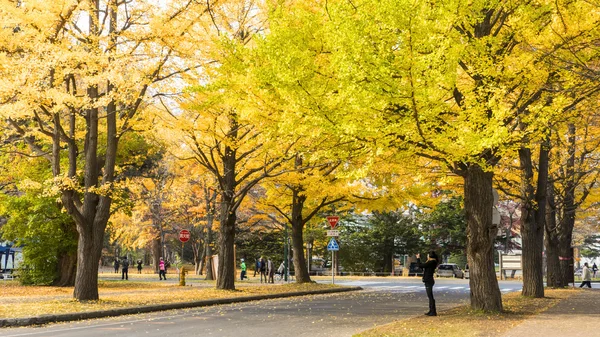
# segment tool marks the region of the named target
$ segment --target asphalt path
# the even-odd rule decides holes
[[[336,284],[362,286],[364,290],[356,292],[288,298],[209,307],[167,311],[147,314],[132,315],[67,323],[53,324],[40,327],[12,328],[0,329],[0,336],[31,336],[78,337],[83,335],[87,337],[156,336],[253,336],[269,337],[282,336],[349,336],[372,327],[398,320],[422,315],[428,308],[427,299],[423,285],[418,278],[378,279],[336,280]],[[451,279],[437,279],[434,289],[438,312],[469,301],[469,287],[468,280]],[[503,293],[522,290],[522,283],[511,281],[499,281],[500,288]]]

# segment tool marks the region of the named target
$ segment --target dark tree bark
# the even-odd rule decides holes
[[[554,183],[548,182],[547,197],[548,206],[546,214],[545,233],[546,262],[547,264],[547,287],[558,288],[566,286],[567,285],[561,283],[559,256],[559,243],[556,216],[556,210],[554,190]]]
[[[573,276],[571,272],[574,261],[571,247],[572,243],[573,230],[575,222],[575,215],[577,206],[575,200],[575,189],[576,185],[575,168],[576,140],[576,129],[574,124],[568,124],[568,156],[566,166],[566,178],[563,202],[561,209],[563,214],[559,223],[559,260],[561,273],[560,274],[560,284],[567,285]]]
[[[495,238],[498,230],[497,226],[492,224],[492,210],[493,206],[492,183],[493,172],[484,172],[479,165],[469,165],[460,173],[464,180],[465,209],[467,220],[467,256],[470,269],[471,308],[475,310],[493,311],[497,312],[502,311],[501,295],[496,276],[493,250]]]
[[[220,214],[219,261],[217,275],[217,289],[230,290],[235,290],[235,270],[236,272],[234,247],[236,222],[237,218],[235,202],[235,193],[237,185],[236,176],[236,168],[237,164],[236,149],[226,145],[224,150],[222,176],[220,180]],[[237,139],[239,127],[235,116],[230,116],[230,131],[228,135],[231,139]]]
[[[217,276],[217,289],[230,290],[235,290],[235,274],[236,270],[235,261],[234,248],[236,216],[235,212],[229,212],[231,199],[224,195],[222,195],[220,221],[219,252],[219,256]]]
[[[297,189],[293,191],[292,215],[291,219],[292,231],[291,235],[292,239],[293,254],[294,272],[295,270],[296,283],[306,283],[311,282],[310,275],[309,275],[304,254],[303,229],[306,222],[303,218],[302,213],[306,199],[305,195],[300,193]]]
[[[153,239],[151,243],[152,247],[152,256],[154,264],[154,269],[156,274],[160,273],[159,272],[159,265],[160,257],[163,257],[161,240],[160,237],[157,237]]]
[[[76,271],[77,261],[77,256],[76,252],[62,252],[59,257],[57,267],[58,275],[52,283],[53,286],[63,287],[67,287],[74,286],[75,282]]]
[[[63,247],[58,253],[57,274],[52,283],[53,286],[66,287],[74,286],[77,266],[77,252],[76,247],[69,244]],[[76,242],[78,235],[76,227],[73,222],[67,222],[63,224],[62,229],[69,242]]]
[[[531,149],[522,147],[519,152],[521,167],[521,191],[522,207],[521,224],[522,246],[523,284],[522,295],[531,297],[540,298],[544,296],[543,273],[543,255],[544,223],[546,215],[546,193],[548,177],[548,149],[547,144],[543,143],[540,147],[539,165],[537,186],[534,188],[534,175]]]

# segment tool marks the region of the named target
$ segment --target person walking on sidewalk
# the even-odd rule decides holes
[[[165,281],[166,279],[166,268],[165,263],[162,257],[160,258],[159,267],[159,279],[162,280],[163,280],[163,276]]]
[[[592,275],[591,277],[591,272],[588,266],[588,265],[587,261],[584,265],[582,272],[582,278],[583,280],[580,286],[581,289],[585,284],[586,286],[587,284],[588,288],[592,288],[591,285],[591,281]]]
[[[596,273],[597,275],[598,268],[595,262],[592,267],[593,277],[594,278],[596,278]]]
[[[427,259],[425,263],[421,263],[420,254],[416,255],[417,259],[417,263],[419,267],[423,269],[423,275],[422,280],[425,286],[427,295],[429,300],[429,311],[424,315],[431,316],[437,316],[436,308],[435,304],[435,300],[433,296],[434,277],[434,273],[436,268],[438,264],[438,256],[434,251],[430,251],[428,255]]]

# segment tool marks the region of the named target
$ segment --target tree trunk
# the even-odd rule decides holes
[[[235,209],[235,192],[237,184],[236,179],[236,167],[237,161],[235,149],[228,146],[225,147],[223,162],[223,176],[220,183],[221,187],[220,198],[220,215],[219,259],[217,275],[217,289],[228,290],[235,290],[235,273],[236,271],[234,245],[235,239],[235,227],[237,218]],[[237,139],[237,133],[238,129],[236,119],[230,119],[231,127],[231,131],[230,135],[233,139]]]
[[[296,281],[296,283],[307,283],[311,282],[310,275],[309,275],[304,254],[303,230],[305,223],[302,213],[306,196],[300,193],[302,192],[294,188],[293,192],[291,224],[292,228],[291,239],[292,237],[293,259]]]
[[[569,156],[567,160],[565,172],[566,172],[566,179],[563,204],[561,208],[562,212],[562,218],[559,224],[559,257],[561,272],[561,284],[567,285],[572,278],[572,268],[574,261],[571,247],[572,243],[573,230],[575,222],[576,205],[575,204],[575,189],[576,185],[575,178],[575,164],[576,142],[576,130],[574,124],[569,124],[568,129],[569,133],[568,142],[568,152]]]
[[[77,271],[75,281],[74,294],[74,298],[80,301],[93,301],[99,299],[98,288],[98,267],[104,240],[104,228],[101,223],[78,225],[79,238],[77,254]]]
[[[235,212],[231,213],[228,211],[230,208],[228,201],[223,201],[221,211],[220,232],[219,255],[219,259],[217,277],[217,289],[228,290],[235,290],[235,275],[236,269],[234,251],[235,229],[236,216]]]
[[[67,287],[74,286],[75,282],[76,273],[77,265],[77,253],[69,251],[67,252],[61,252],[58,258],[58,262],[57,267],[58,274],[52,283],[53,286],[63,287]]]
[[[152,255],[154,263],[155,274],[159,274],[159,267],[160,257],[164,257],[162,255],[162,249],[160,237],[157,237],[152,240]]]
[[[571,247],[572,241],[572,234],[574,223],[575,218],[564,218],[559,228],[560,232],[559,237],[559,243],[558,248],[559,254],[560,276],[560,285],[567,286],[573,278],[572,269],[574,265],[574,261],[573,252]]]
[[[535,189],[533,183],[534,176],[531,152],[530,148],[520,148],[519,153],[521,168],[521,177],[522,219],[521,224],[522,246],[523,286],[522,295],[531,297],[540,298],[544,296],[543,273],[543,246],[546,196],[548,169],[548,149],[543,143],[540,147],[539,169],[537,187]]]
[[[497,235],[497,226],[492,224],[492,213],[493,205],[492,184],[493,172],[486,172],[478,165],[467,166],[462,174],[464,181],[465,207],[467,222],[467,254],[470,271],[471,307],[475,310],[498,312],[502,311],[501,295],[496,276],[494,261],[494,240]]]
[[[558,252],[559,243],[556,216],[556,210],[554,188],[554,184],[549,181],[547,192],[547,201],[548,205],[546,214],[545,233],[545,237],[546,259],[547,269],[546,273],[547,277],[547,286],[550,287],[557,288],[567,286],[561,283],[559,256],[559,250]]]

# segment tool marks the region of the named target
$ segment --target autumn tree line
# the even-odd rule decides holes
[[[216,277],[218,289],[235,289],[235,234],[241,224],[263,227],[274,223],[289,224],[297,282],[310,282],[304,255],[304,230],[328,212],[397,210],[404,205],[433,204],[443,190],[453,190],[463,193],[472,308],[490,311],[503,310],[492,256],[499,226],[492,221],[493,188],[520,205],[525,296],[544,297],[542,252],[546,246],[548,287],[566,287],[575,225],[594,222],[598,149],[598,29],[600,6],[585,0],[554,1],[456,0],[434,1],[378,0],[179,0],[157,1],[99,0],[40,1],[0,0],[0,75],[0,113],[2,117],[3,211],[9,222],[27,223],[31,240],[52,240],[64,269],[74,268],[74,298],[81,301],[98,299],[98,264],[108,231],[133,244],[144,237],[158,246],[166,215],[205,226],[204,235],[218,237],[215,248],[220,261]],[[211,244],[206,246],[205,256],[213,255]],[[57,237],[56,228],[69,235]]]

